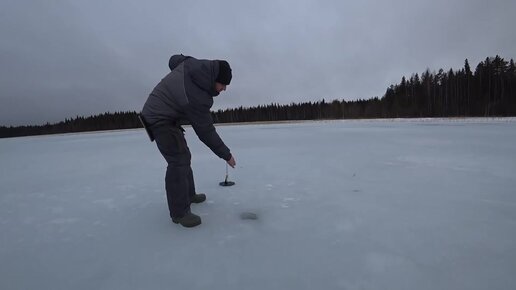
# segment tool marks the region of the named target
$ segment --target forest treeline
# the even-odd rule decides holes
[[[365,100],[361,99],[352,101],[338,100],[283,104],[274,104],[251,107],[243,107],[220,110],[212,113],[215,123],[229,123],[267,121],[302,120],[335,119],[378,118],[450,117],[475,117],[516,116],[516,70],[513,59],[507,60],[497,56],[488,58],[479,63],[473,71],[467,59],[460,70],[449,69],[447,72],[441,69],[437,72],[428,69],[420,75],[416,73],[407,78],[403,76],[400,83],[388,87],[383,97],[376,97]],[[88,117],[77,117],[57,123],[36,126],[0,127],[0,138],[8,137],[106,130],[139,128],[138,112],[107,113]]]

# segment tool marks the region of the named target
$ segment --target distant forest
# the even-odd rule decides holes
[[[466,58],[464,67],[457,71],[440,69],[437,73],[428,69],[420,75],[416,73],[409,78],[403,77],[400,83],[389,87],[382,98],[361,99],[350,101],[341,100],[294,103],[284,105],[276,104],[253,107],[243,107],[221,110],[212,113],[214,121],[218,123],[227,123],[270,121],[336,119],[442,117],[475,117],[516,116],[516,71],[513,59],[507,61],[498,56],[481,61],[473,72]],[[37,126],[0,127],[0,138],[8,137],[106,130],[140,128],[137,112],[116,112],[87,117],[78,117],[57,123]]]

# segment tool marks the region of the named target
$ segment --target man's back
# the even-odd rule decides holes
[[[180,113],[184,110],[181,108],[188,103],[188,100],[184,84],[184,66],[182,63],[168,74],[158,83],[149,96],[142,110],[142,114],[150,125],[165,120],[172,121],[176,121],[179,119],[184,118],[184,114]]]

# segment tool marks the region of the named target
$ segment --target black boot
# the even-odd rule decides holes
[[[194,196],[190,197],[191,204],[192,203],[201,203],[205,201],[206,199],[206,195],[201,193],[202,194],[195,194]]]
[[[194,214],[189,211],[186,214],[181,217],[174,217],[173,216],[172,221],[177,224],[181,224],[183,226],[188,228],[197,226],[201,224],[201,218],[197,215]]]

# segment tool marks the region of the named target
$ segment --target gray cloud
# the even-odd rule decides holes
[[[507,58],[514,58],[516,36],[512,30],[516,23],[512,14],[516,9],[516,2],[468,0],[446,1],[310,1],[306,0],[290,1],[175,1],[157,0],[144,2],[132,0],[98,1],[13,1],[7,0],[0,3],[0,125],[34,124],[59,121],[69,117],[121,110],[140,110],[150,90],[168,71],[167,64],[170,54],[183,53],[200,58],[229,60],[234,72],[234,78],[229,90],[216,99],[214,109],[276,102],[281,103],[326,99],[352,99],[382,96],[388,86],[399,81],[401,76],[424,71],[427,67],[432,70],[462,67],[465,57],[475,64],[486,57],[498,54]]]

